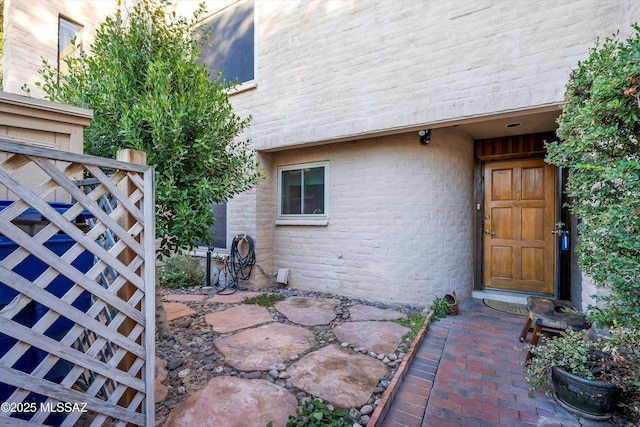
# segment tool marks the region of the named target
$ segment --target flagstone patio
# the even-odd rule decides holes
[[[257,294],[253,292],[243,291],[228,295],[165,295],[167,318],[182,325],[200,324],[197,316],[203,316],[206,324],[214,332],[212,342],[224,357],[225,370],[218,366],[220,373],[199,387],[183,391],[187,396],[173,408],[163,425],[167,427],[184,426],[250,426],[263,427],[271,420],[274,426],[285,426],[290,415],[295,415],[298,403],[294,390],[301,390],[338,408],[357,408],[368,404],[374,391],[380,392],[380,382],[388,371],[388,364],[399,364],[395,353],[407,328],[389,320],[407,316],[400,311],[358,304],[348,308],[352,318],[340,322],[333,330],[340,344],[316,338],[312,328],[324,329],[337,318],[336,309],[341,300],[328,298],[289,297],[272,307],[282,316],[273,316],[269,309],[257,305],[241,303],[246,298]],[[177,374],[191,380],[192,371],[175,362],[181,371]],[[160,360],[159,378],[165,381],[167,361]],[[202,315],[202,306],[210,307],[210,311]],[[197,304],[199,312],[191,308],[189,304]],[[236,372],[245,372],[244,378],[240,378]],[[160,383],[157,388],[162,391],[165,385]],[[267,371],[271,380],[264,380]],[[230,367],[236,374],[226,372]]]

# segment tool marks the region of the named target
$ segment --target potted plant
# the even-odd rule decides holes
[[[599,420],[609,419],[624,392],[625,399],[621,402],[631,409],[638,408],[638,387],[640,383],[640,358],[637,351],[639,342],[638,336],[623,330],[610,331],[609,334],[592,336],[589,332],[566,330],[561,335],[548,338],[542,335],[540,345],[529,347],[533,357],[525,366],[525,374],[530,386],[530,396],[537,390],[544,389],[550,394],[564,407],[582,417]]]

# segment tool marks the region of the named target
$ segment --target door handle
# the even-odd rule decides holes
[[[491,230],[487,229],[485,229],[485,234],[489,235],[493,235],[497,234],[495,232],[491,232]]]
[[[550,232],[553,234],[558,235],[562,235],[562,234],[564,231],[565,223],[561,221],[560,221],[555,224],[555,229]]]

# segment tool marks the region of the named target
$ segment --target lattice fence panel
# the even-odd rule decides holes
[[[0,404],[0,425],[93,425],[154,425],[153,385],[155,268],[153,170],[146,166],[32,147],[0,140],[0,191],[12,196],[12,200],[0,200]],[[78,184],[83,182],[92,181],[90,188]],[[46,179],[33,180],[44,172]]]

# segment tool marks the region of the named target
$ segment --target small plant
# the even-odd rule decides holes
[[[431,305],[430,310],[433,310],[434,312],[433,320],[436,321],[440,319],[445,318],[449,312],[450,305],[444,298],[436,297]]]
[[[159,275],[160,285],[166,288],[182,288],[201,285],[205,278],[205,273],[199,263],[195,258],[185,255],[174,255],[166,261],[164,268],[160,271]]]
[[[350,426],[352,422],[349,416],[349,412],[344,409],[336,409],[317,398],[310,401],[304,402],[303,407],[296,416],[290,416],[286,427],[318,427],[322,426],[335,427]]]
[[[243,302],[246,304],[254,304],[259,305],[263,307],[272,307],[276,303],[285,299],[285,298],[282,294],[272,293],[265,293],[259,295],[247,298]]]
[[[529,395],[533,396],[534,391],[543,389],[550,384],[552,367],[558,367],[575,375],[588,379],[594,380],[594,370],[598,363],[597,350],[597,341],[589,341],[585,339],[583,331],[565,330],[561,336],[555,336],[549,339],[542,334],[539,345],[528,347],[533,357],[525,366],[524,370],[529,387]]]
[[[411,344],[414,339],[417,335],[424,323],[426,319],[426,315],[416,315],[406,318],[396,319],[392,320],[397,323],[410,329],[402,338],[404,343]]]

